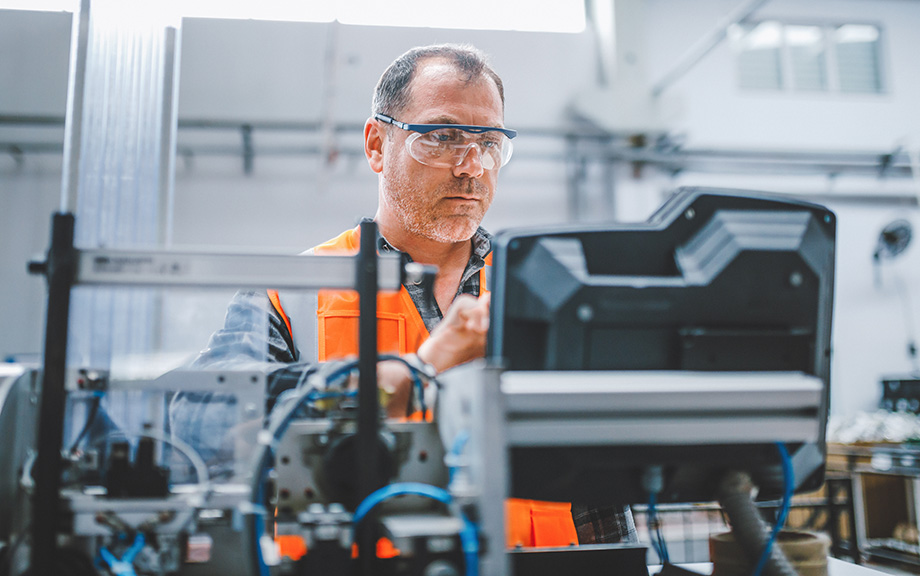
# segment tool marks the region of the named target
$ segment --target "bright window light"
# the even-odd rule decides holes
[[[878,41],[879,37],[879,30],[875,26],[865,25],[843,25],[838,28],[836,32],[836,39],[838,43],[869,43]]]
[[[882,31],[878,26],[862,24],[791,24],[772,21],[731,26],[729,32],[736,54],[738,69],[738,85],[744,90],[763,90],[791,92],[881,94],[885,90],[882,75],[881,49]]]
[[[184,17],[243,19],[317,22],[339,21],[344,24],[405,27],[427,27],[436,28],[577,33],[584,31],[586,26],[584,0],[558,0],[541,4],[536,8],[532,0],[467,0],[461,4],[437,2],[429,0],[404,0],[397,3],[377,0],[162,0],[154,5],[163,9],[176,10]],[[74,12],[80,0],[0,0],[0,9],[12,9]]]
[[[785,29],[786,44],[790,46],[812,46],[819,45],[823,40],[823,32],[821,28],[816,26],[803,26],[787,25]]]
[[[181,14],[186,17],[241,19],[311,22],[330,22],[336,19],[336,2],[314,0],[310,1],[299,0],[182,0],[177,3]]]
[[[430,0],[404,0],[398,3],[382,2],[378,0],[349,0],[338,3],[338,20],[344,24],[465,29],[534,31],[579,33],[585,29],[585,12],[583,0],[559,0],[536,4],[531,0],[466,0],[460,3],[434,2]]]
[[[744,48],[749,50],[768,49],[775,49],[782,45],[782,27],[780,23],[771,21],[767,21],[759,24],[757,27],[750,31],[744,39]]]

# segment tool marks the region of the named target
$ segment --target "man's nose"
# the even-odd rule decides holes
[[[483,164],[483,153],[479,145],[471,143],[462,151],[457,164],[454,168],[454,174],[457,176],[465,175],[474,178],[481,177],[485,171]]]

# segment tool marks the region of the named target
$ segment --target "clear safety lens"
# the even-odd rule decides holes
[[[416,161],[429,166],[451,168],[460,165],[472,149],[477,151],[483,169],[490,170],[503,166],[510,160],[513,148],[511,140],[501,132],[490,131],[479,134],[472,134],[460,129],[445,128],[423,133],[413,133],[407,138],[406,145],[409,153]]]

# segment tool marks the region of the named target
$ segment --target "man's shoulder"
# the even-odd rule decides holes
[[[360,241],[359,228],[353,228],[343,232],[337,236],[310,249],[304,252],[304,254],[315,254],[335,252],[353,252],[358,250]]]

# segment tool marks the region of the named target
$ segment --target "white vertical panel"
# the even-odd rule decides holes
[[[162,226],[172,187],[172,155],[176,122],[174,90],[178,18],[171,19],[141,1],[85,0],[75,17],[68,102],[62,206],[76,215],[75,243],[79,248],[153,246],[161,243],[168,235]],[[73,291],[68,363],[74,367],[109,368],[114,357],[151,351],[156,339],[155,300],[150,292],[95,289]]]

